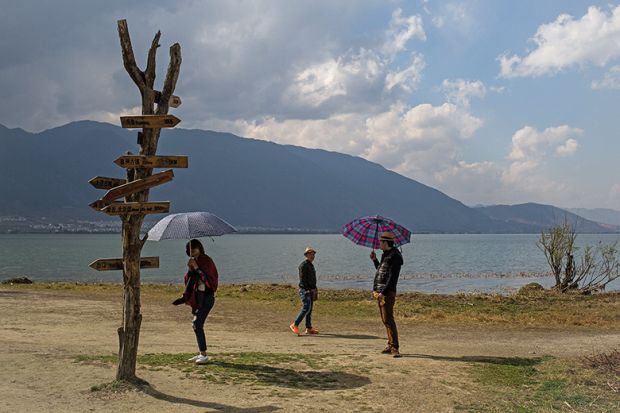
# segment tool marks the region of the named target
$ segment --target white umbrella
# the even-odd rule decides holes
[[[238,232],[234,227],[214,214],[207,212],[189,212],[168,215],[162,219],[149,230],[147,239],[153,241],[158,241],[168,239],[187,239],[217,236]]]

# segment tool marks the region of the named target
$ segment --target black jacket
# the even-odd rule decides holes
[[[395,248],[393,248],[388,251],[383,253],[380,262],[376,259],[374,261],[375,268],[377,269],[373,285],[373,291],[381,293],[390,292],[396,292],[396,288],[401,268],[404,262],[401,254],[399,250]]]
[[[316,279],[316,272],[314,267],[312,263],[306,260],[304,260],[299,267],[299,287],[307,290],[316,289],[317,280]]]

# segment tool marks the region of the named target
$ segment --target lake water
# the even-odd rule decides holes
[[[399,291],[448,292],[465,291],[506,292],[533,280],[549,287],[552,283],[544,256],[536,246],[537,234],[497,234],[481,235],[459,234],[455,235],[413,235],[412,243],[402,247],[405,263],[399,284]],[[370,250],[356,245],[339,235],[256,235],[237,234],[203,241],[208,254],[212,256],[219,268],[221,283],[279,282],[296,283],[298,265],[301,261],[304,248],[309,245],[318,250],[316,265],[320,287],[371,289],[374,268],[368,257]],[[96,258],[121,257],[120,235],[21,234],[17,235],[0,235],[0,279],[18,276],[26,276],[36,281],[122,281],[121,271],[100,272],[90,269],[87,265]],[[146,242],[142,256],[160,256],[160,269],[142,270],[142,281],[147,282],[181,283],[187,259],[184,253],[184,241]],[[578,236],[578,245],[616,242],[620,240],[620,234],[585,235]],[[607,286],[611,290],[620,290],[620,279]]]

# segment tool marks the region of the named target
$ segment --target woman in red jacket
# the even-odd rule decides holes
[[[215,295],[218,285],[218,274],[217,269],[213,261],[209,256],[205,254],[204,248],[200,241],[193,239],[186,244],[186,253],[190,258],[188,262],[188,271],[185,276],[185,290],[183,296],[172,303],[176,306],[184,303],[192,307],[193,320],[192,324],[196,337],[199,350],[199,354],[189,359],[197,364],[206,364],[208,360],[207,351],[207,344],[204,331],[204,324],[209,313],[214,305],[215,299]]]

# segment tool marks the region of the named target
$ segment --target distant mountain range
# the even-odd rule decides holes
[[[613,232],[618,231],[618,227],[613,225],[596,222],[574,213],[554,206],[531,203],[514,205],[499,205],[480,207],[475,208],[492,219],[522,225],[526,227],[526,232],[538,232],[543,228],[549,227],[552,223],[561,223],[565,221],[570,223],[580,232],[590,233],[607,232]]]
[[[620,211],[609,209],[599,208],[595,209],[573,208],[568,208],[567,210],[582,217],[593,221],[598,222],[609,225],[616,226],[620,226]]]
[[[437,190],[363,159],[338,153],[277,144],[218,132],[177,128],[163,131],[160,139],[158,155],[189,155],[189,169],[176,169],[174,181],[151,191],[151,200],[171,200],[172,212],[200,210],[210,211],[243,228],[290,231],[338,231],[343,224],[360,215],[379,214],[393,218],[417,233],[472,233],[535,232],[566,216],[578,222],[583,232],[616,232],[619,227],[595,222],[554,207],[532,204],[471,208]],[[104,214],[91,210],[87,205],[101,196],[103,192],[92,188],[86,181],[95,176],[124,177],[124,170],[113,164],[113,160],[130,150],[137,154],[136,133],[108,124],[82,120],[36,134],[0,126],[0,217],[20,216],[60,222],[93,221],[108,219]]]

